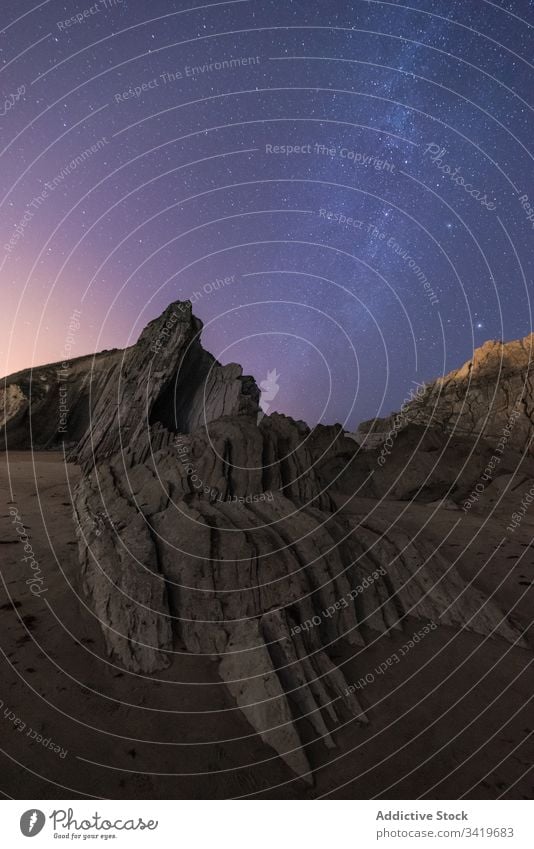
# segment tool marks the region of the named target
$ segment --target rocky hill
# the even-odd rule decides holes
[[[527,341],[503,347],[489,342],[467,365],[424,390],[399,416],[371,427],[386,436],[371,448],[352,439],[338,426],[310,428],[283,415],[261,415],[257,385],[236,365],[221,366],[200,344],[201,323],[193,316],[190,302],[176,302],[145,328],[136,345],[126,350],[73,361],[67,393],[69,443],[76,443],[72,455],[84,472],[73,496],[80,562],[86,594],[101,625],[109,654],[133,672],[152,675],[185,653],[213,657],[221,680],[252,727],[300,778],[313,780],[305,745],[315,737],[331,748],[337,724],[353,719],[363,724],[369,721],[357,689],[350,686],[335,659],[335,645],[342,642],[363,655],[379,634],[402,633],[414,617],[423,627],[465,629],[527,648],[529,640],[519,616],[507,616],[484,579],[468,579],[424,528],[415,531],[383,509],[383,503],[412,501],[441,510],[457,510],[483,476],[494,451],[491,443],[518,404],[521,418],[483,490],[502,494],[530,438],[530,361]],[[50,445],[58,438],[56,423],[59,393],[52,383],[54,366],[19,374],[5,381],[6,439],[22,440],[30,421],[35,444]],[[522,480],[534,480],[534,460],[523,461]]]
[[[397,431],[412,423],[469,438],[480,437],[495,443],[504,438],[509,445],[522,452],[533,453],[534,397],[534,333],[523,339],[509,342],[488,341],[475,351],[472,358],[459,368],[423,387],[417,388],[401,411],[393,416],[361,423],[358,433],[358,441],[362,444],[367,433],[369,444],[377,445],[393,427]]]

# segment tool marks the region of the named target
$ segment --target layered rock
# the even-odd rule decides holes
[[[257,412],[259,392],[251,378],[243,377],[241,367],[235,364],[222,366],[200,346],[201,321],[193,316],[190,301],[172,303],[161,316],[148,324],[136,344],[123,352],[120,365],[97,398],[92,410],[92,424],[80,442],[74,456],[82,466],[101,460],[129,447],[138,445],[148,435],[153,424],[162,424],[170,431],[186,433],[216,418],[244,412]]]
[[[399,413],[389,417],[362,423],[356,435],[358,443],[375,448],[385,440],[392,429],[401,429],[411,424],[435,428],[470,438],[482,438],[497,444],[503,438],[511,448],[532,454],[534,450],[532,442],[534,418],[534,376],[533,371],[534,333],[512,342],[488,341],[474,351],[473,357],[462,366],[415,392]]]
[[[336,723],[350,717],[366,722],[362,706],[332,658],[333,647],[341,640],[362,649],[378,635],[403,629],[409,615],[517,642],[521,633],[482,592],[468,585],[432,544],[381,518],[379,511],[354,509],[354,496],[403,498],[425,491],[427,501],[439,497],[459,474],[455,466],[435,464],[436,454],[447,448],[445,433],[413,425],[397,434],[395,454],[381,467],[377,452],[362,451],[338,426],[310,428],[281,415],[259,416],[258,387],[235,366],[222,366],[200,347],[200,324],[187,304],[174,304],[144,331],[137,345],[126,351],[93,407],[90,428],[76,452],[85,474],[74,495],[80,557],[86,590],[101,621],[108,651],[135,672],[153,672],[171,663],[175,650],[217,657],[220,676],[248,721],[297,774],[309,781],[310,765],[305,753],[306,727],[330,747]],[[469,487],[485,463],[485,452],[467,441],[453,446],[454,458],[465,459],[462,486]],[[408,443],[422,460],[402,474]]]
[[[60,362],[18,372],[7,377],[0,383],[0,450],[18,450],[56,448],[62,445],[75,446],[87,431],[90,424],[91,398],[100,398],[108,381],[120,362],[122,351],[112,350],[67,361],[66,365]]]

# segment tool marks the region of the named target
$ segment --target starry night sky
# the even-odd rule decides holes
[[[412,0],[410,6],[379,0],[237,0],[204,4],[169,0],[76,2],[2,0],[0,26],[1,266],[1,372],[63,359],[71,314],[80,311],[72,356],[133,343],[144,325],[174,299],[192,298],[196,314],[204,321],[203,345],[223,362],[237,361],[260,382],[276,368],[279,390],[270,407],[310,422],[340,422],[350,429],[360,421],[398,408],[418,381],[429,380],[463,363],[486,338],[519,338],[530,332],[534,226],[533,111],[534,4],[480,0]]]

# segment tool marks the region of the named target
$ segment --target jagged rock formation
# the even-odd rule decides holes
[[[237,364],[222,366],[200,346],[201,322],[193,316],[190,302],[176,302],[146,327],[135,346],[95,355],[19,373],[6,379],[2,390],[2,439],[10,448],[51,447],[66,441],[84,472],[74,503],[84,586],[102,628],[108,652],[133,671],[150,674],[171,664],[176,653],[206,654],[217,659],[220,678],[251,725],[296,774],[310,781],[310,767],[304,745],[313,735],[334,746],[333,728],[344,719],[368,720],[357,696],[332,658],[339,641],[362,650],[379,635],[404,629],[409,616],[523,644],[519,629],[480,588],[468,584],[426,534],[414,535],[380,513],[382,499],[436,504],[438,509],[457,509],[483,479],[485,495],[472,500],[472,512],[484,510],[484,497],[501,496],[521,462],[521,486],[534,479],[534,459],[521,459],[532,438],[531,336],[515,344],[486,343],[464,367],[422,389],[396,416],[363,424],[355,440],[337,425],[312,428],[279,414],[260,415],[260,390]]]
[[[354,497],[418,498],[428,502],[444,497],[456,480],[466,491],[483,469],[488,448],[467,440],[455,442],[451,462],[446,431],[411,425],[398,433],[386,464],[377,463],[379,452],[364,451],[337,426],[309,428],[282,415],[259,416],[259,395],[255,382],[234,365],[223,367],[200,347],[200,322],[192,315],[190,303],[175,303],[145,329],[137,344],[122,354],[91,408],[91,424],[75,453],[85,472],[74,497],[84,585],[102,625],[108,650],[128,668],[149,674],[171,663],[175,652],[203,653],[218,658],[220,677],[253,727],[297,774],[310,781],[310,766],[303,745],[310,730],[330,747],[334,725],[348,716],[367,721],[360,703],[332,658],[332,647],[339,639],[362,648],[377,635],[404,628],[408,615],[521,643],[519,629],[480,590],[468,585],[432,544],[382,519],[377,511],[353,508]],[[418,461],[405,470],[407,449],[416,450]]]
[[[376,422],[381,438],[371,450],[365,440],[351,467],[342,473],[337,488],[348,495],[354,488],[355,480],[365,481],[358,489],[360,495],[375,499],[383,498],[426,503],[447,499],[451,507],[462,504],[476,486],[483,480],[485,488],[492,486],[488,479],[497,480],[517,473],[520,466],[523,475],[534,480],[534,457],[526,456],[502,435],[497,439],[460,436],[441,427],[417,425],[402,419],[400,427],[396,415]],[[356,478],[354,473],[355,467],[359,471]]]
[[[200,345],[201,322],[193,316],[190,302],[177,302],[170,305],[159,318],[149,323],[134,346],[124,351],[120,364],[98,396],[92,412],[92,424],[76,450],[76,457],[82,465],[108,457],[128,446],[141,445],[151,426],[157,423],[172,431],[186,433],[217,418],[257,409],[259,393],[252,379],[242,376],[242,368],[234,363],[223,367]]]

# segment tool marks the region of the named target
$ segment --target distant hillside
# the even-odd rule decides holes
[[[409,424],[415,424],[466,437],[481,437],[497,444],[502,440],[515,450],[533,453],[534,419],[534,333],[522,339],[505,343],[490,340],[474,351],[473,357],[461,367],[413,392],[411,398],[399,412],[383,419],[370,420],[361,424],[356,436],[359,443],[369,434],[369,447],[377,445],[393,429],[397,432]]]

